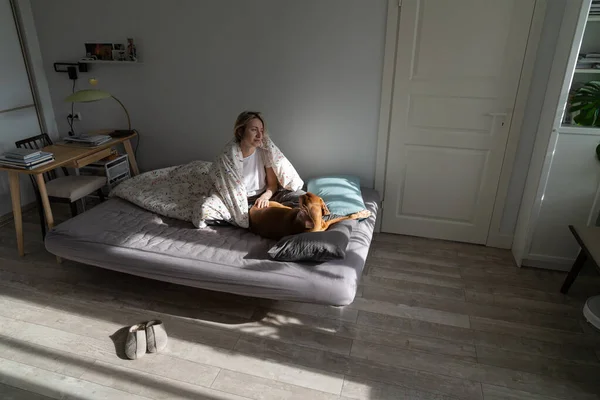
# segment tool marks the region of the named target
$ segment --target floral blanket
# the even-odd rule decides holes
[[[232,139],[214,162],[196,161],[187,164],[150,171],[129,179],[120,184],[111,192],[110,196],[120,197],[157,214],[191,222],[198,228],[206,227],[207,220],[226,221],[243,228],[249,227],[247,194],[243,182],[243,159],[240,146]],[[294,191],[302,188],[304,183],[292,165],[266,134],[261,148],[257,148],[267,167],[272,167],[277,177],[280,187]]]
[[[188,164],[160,169],[143,173],[124,181],[112,190],[110,196],[120,197],[157,214],[186,221],[192,221],[194,207],[198,201],[206,197],[211,189],[209,173],[212,163],[204,161],[195,161]]]

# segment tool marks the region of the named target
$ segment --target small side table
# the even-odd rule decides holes
[[[566,294],[581,270],[583,266],[588,259],[592,261],[598,269],[598,263],[600,260],[600,227],[592,226],[577,226],[569,225],[569,228],[577,241],[581,248],[577,258],[564,281],[560,291],[565,294]]]

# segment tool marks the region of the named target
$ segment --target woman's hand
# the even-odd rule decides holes
[[[269,201],[276,191],[278,184],[277,178],[274,171],[271,167],[266,167],[266,172],[267,190],[259,197],[255,203],[255,206],[260,209],[261,208],[265,208],[269,207]]]
[[[255,205],[256,207],[260,209],[269,207],[269,199],[265,196],[261,196],[256,200]]]

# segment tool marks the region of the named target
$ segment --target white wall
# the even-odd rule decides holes
[[[545,17],[539,44],[529,93],[516,156],[503,215],[500,228],[501,233],[514,234],[520,206],[539,123],[544,98],[557,43],[559,30],[562,20],[567,0],[548,0]]]
[[[594,225],[598,214],[600,189],[600,170],[595,153],[595,148],[600,141],[600,132],[589,134],[579,134],[568,131],[559,132],[544,193],[544,197],[531,238],[531,244],[523,264],[529,266],[537,266],[568,271],[577,257],[580,247],[569,229],[569,225]]]
[[[66,75],[53,72],[52,63],[59,61],[75,61],[84,55],[84,41],[124,41],[128,36],[136,39],[141,65],[93,65],[91,72],[82,74],[77,88],[89,87],[87,79],[93,75],[99,79],[98,87],[109,91],[123,101],[130,111],[133,127],[141,132],[138,160],[141,168],[145,170],[201,159],[212,160],[231,135],[234,118],[244,109],[260,110],[265,113],[272,137],[288,157],[305,180],[312,176],[329,173],[351,173],[361,177],[363,185],[373,187],[387,0],[256,0],[252,1],[240,0],[134,0],[124,1],[30,0],[59,129],[64,135],[68,129],[66,118],[71,106],[62,101],[70,92],[71,84]],[[84,117],[78,129],[122,128],[126,122],[115,101],[76,105]]]

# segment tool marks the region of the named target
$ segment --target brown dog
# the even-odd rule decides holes
[[[259,209],[255,205],[249,210],[250,231],[263,237],[271,239],[278,240],[285,236],[307,232],[311,232],[326,231],[331,225],[344,220],[368,218],[370,214],[369,210],[364,210],[357,213],[332,219],[327,221],[323,221],[323,217],[331,214],[322,198],[309,192],[299,197],[299,208],[293,208],[285,206],[277,202],[269,201],[269,207]]]

